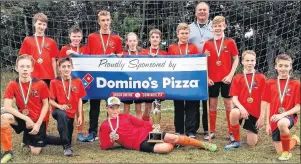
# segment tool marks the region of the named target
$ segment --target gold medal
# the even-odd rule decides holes
[[[221,66],[221,61],[218,60],[216,63],[217,66]]]
[[[43,62],[43,59],[42,58],[38,58],[37,62],[40,64],[44,63]]]
[[[279,113],[281,114],[285,112],[285,108],[284,107],[280,107],[278,110]]]
[[[29,110],[28,109],[24,109],[22,112],[22,114],[26,115],[25,116],[29,115]]]
[[[252,103],[253,102],[253,98],[252,97],[248,97],[247,100],[248,103]]]
[[[114,141],[115,141],[119,139],[119,135],[114,131],[113,130],[110,134],[110,138]]]

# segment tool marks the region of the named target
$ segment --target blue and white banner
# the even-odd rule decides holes
[[[73,76],[81,78],[87,93],[87,97],[84,99],[105,99],[111,96],[115,96],[121,98],[122,100],[139,99],[157,99],[180,100],[204,100],[208,99],[207,86],[207,60],[205,55],[173,56],[158,56],[154,57],[146,56],[129,56],[125,57],[109,56],[77,55],[72,55],[74,69],[73,70]]]

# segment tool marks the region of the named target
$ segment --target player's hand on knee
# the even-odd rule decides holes
[[[34,128],[33,127],[35,123],[28,117],[27,118],[25,121],[27,130],[28,129]]]
[[[271,129],[270,125],[266,125],[266,131],[267,135],[269,135],[270,136],[272,132],[271,133]]]
[[[61,110],[65,110],[69,109],[68,105],[64,104],[63,105],[59,105],[59,109]]]
[[[265,118],[259,118],[256,123],[256,127],[258,131],[260,129],[263,127],[264,119]]]
[[[40,124],[36,123],[35,123],[32,130],[29,132],[29,134],[34,135],[38,134],[38,133],[40,129]]]
[[[245,110],[247,109],[240,109],[241,117],[245,119],[248,119],[249,113]]]

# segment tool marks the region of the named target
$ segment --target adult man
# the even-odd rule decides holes
[[[190,29],[190,33],[189,42],[194,44],[198,46],[199,50],[199,52],[202,52],[203,46],[205,41],[213,38],[213,35],[211,31],[212,22],[208,19],[209,17],[209,6],[208,4],[204,2],[199,2],[201,3],[198,3],[195,9],[195,11],[196,21],[192,23],[189,25]],[[208,130],[208,123],[207,104],[207,100],[203,100],[202,103],[203,108],[202,118],[202,122],[204,133],[204,139],[209,139]],[[196,131],[199,129],[200,121],[200,112],[198,109],[197,114],[197,119],[195,127]]]

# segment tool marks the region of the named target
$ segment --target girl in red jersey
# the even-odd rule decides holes
[[[264,119],[265,109],[261,109],[261,99],[264,88],[266,83],[266,79],[264,75],[256,72],[255,68],[256,60],[256,53],[251,50],[245,50],[242,54],[243,73],[235,75],[232,82],[230,90],[230,95],[233,96],[233,102],[235,106],[230,113],[230,126],[234,139],[234,141],[224,147],[227,150],[232,150],[236,148],[240,147],[240,122],[241,124],[244,118],[244,123],[243,128],[247,130],[247,143],[249,146],[253,146],[257,143],[258,139],[258,131],[263,125]]]
[[[272,136],[273,143],[278,154],[281,154],[278,160],[283,161],[289,160],[292,156],[290,150],[296,145],[300,145],[300,140],[298,136],[294,135],[290,138],[290,130],[296,123],[298,119],[297,113],[300,112],[300,81],[290,76],[290,72],[292,71],[292,61],[291,57],[286,54],[281,54],[276,57],[275,64],[275,68],[278,74],[276,78],[269,79],[266,85],[263,95],[262,100],[267,103],[268,103],[267,108],[266,130],[267,134]]]
[[[159,29],[152,29],[149,33],[149,39],[151,46],[145,51],[147,52],[146,54],[154,57],[158,55],[167,55],[167,52],[163,50],[160,50],[160,47],[161,35],[162,37],[161,32]],[[152,102],[155,100],[145,100],[145,109],[143,113],[142,119],[146,121],[149,121],[150,119],[150,113],[152,106]]]
[[[175,132],[181,134],[187,133],[185,134],[190,137],[195,138],[196,132],[195,126],[197,118],[196,119],[197,113],[198,109],[199,111],[200,105],[200,101],[190,100],[174,100],[174,107],[175,111],[174,116],[174,120]],[[188,43],[190,32],[189,26],[185,23],[180,23],[177,27],[176,31],[178,39],[178,43],[174,44],[171,44],[168,49],[168,54],[171,55],[182,55],[195,54],[199,54],[199,52],[198,48],[195,44],[189,43]]]
[[[64,149],[64,156],[71,156],[72,154],[71,146],[73,130],[73,126],[74,118],[77,112],[77,126],[80,126],[82,123],[82,112],[83,114],[82,105],[82,97],[87,96],[83,85],[81,79],[77,78],[71,76],[72,68],[72,62],[71,58],[62,58],[58,60],[58,65],[61,76],[51,81],[50,86],[50,104],[55,108],[52,112],[53,117],[57,120],[57,128],[59,132],[61,141]]]
[[[135,118],[134,116],[127,114],[120,114],[120,100],[116,97],[110,97],[107,102],[108,119],[103,122],[100,128],[100,132],[99,137],[101,141],[100,145],[101,149],[105,150],[113,147],[115,142],[121,145],[125,148],[140,151],[146,152],[163,153],[168,153],[172,151],[175,144],[184,145],[194,146],[210,150],[208,151],[214,152],[218,149],[215,144],[204,142],[185,136],[181,136],[173,134],[163,132],[162,136],[164,143],[151,143],[147,142],[149,138],[148,136],[152,129],[152,125],[150,122]]]
[[[127,34],[126,38],[126,42],[125,51],[123,52],[123,56],[130,55],[136,55],[134,56],[141,55],[145,55],[147,54],[146,50],[145,50],[138,46],[138,37],[135,33],[131,32]],[[128,114],[130,111],[130,106],[132,103],[136,103],[135,104],[136,117],[140,119],[142,118],[142,112],[141,105],[142,107],[142,102],[145,102],[141,100],[125,100],[124,102],[123,100],[124,106],[124,113]]]
[[[74,54],[89,54],[88,46],[81,46],[81,42],[83,37],[82,31],[78,25],[75,25],[71,27],[69,31],[69,37],[71,42],[70,45],[67,45],[63,46],[60,52],[58,57],[60,58],[69,57],[69,55]]]
[[[7,87],[4,93],[4,112],[1,116],[1,143],[4,154],[1,159],[1,163],[5,163],[12,158],[12,136],[11,127],[15,130],[17,134],[23,133],[23,143],[29,146],[32,154],[40,154],[42,147],[46,145],[48,140],[50,136],[46,136],[46,124],[45,117],[48,110],[48,100],[49,94],[47,86],[45,82],[41,80],[31,77],[31,74],[33,70],[34,60],[31,56],[27,55],[22,55],[17,58],[16,63],[16,70],[20,76],[15,80],[10,82]],[[17,109],[16,110],[12,105],[15,97]],[[57,137],[51,139],[55,139],[59,142]]]

